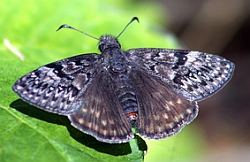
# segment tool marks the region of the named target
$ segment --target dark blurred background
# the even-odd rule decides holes
[[[230,60],[235,63],[236,67],[233,78],[223,90],[212,97],[200,102],[200,110],[198,118],[194,122],[200,126],[200,129],[203,129],[208,146],[209,157],[203,159],[203,161],[250,161],[250,86],[250,0],[164,0],[157,0],[164,8],[170,19],[165,25],[167,30],[175,33],[185,48],[220,55]]]

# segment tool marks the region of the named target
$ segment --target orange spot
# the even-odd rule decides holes
[[[136,112],[132,112],[128,114],[125,115],[128,117],[133,117],[131,118],[136,117],[137,117],[138,113]]]

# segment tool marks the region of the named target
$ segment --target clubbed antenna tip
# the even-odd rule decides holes
[[[64,24],[60,26],[56,31],[58,31],[63,28],[68,28],[79,32],[83,34],[93,38],[97,40],[99,40],[99,39],[82,31],[70,26],[66,24]]]
[[[138,17],[133,17],[130,21],[124,28],[120,33],[121,34],[119,34],[115,37],[118,38],[126,29],[132,22],[136,20],[139,24],[139,20]]]

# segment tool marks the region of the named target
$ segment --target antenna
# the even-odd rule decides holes
[[[93,36],[84,32],[73,27],[66,24],[64,24],[60,26],[56,31],[58,31],[63,28],[68,28],[79,32],[85,35],[95,39],[97,40],[101,40],[100,39]],[[118,35],[118,36],[115,37],[118,38],[125,30],[132,22],[136,20],[139,24],[139,19],[137,17],[133,17],[130,21]]]
[[[139,24],[139,19],[137,17],[133,17],[130,21],[124,28],[116,37],[117,38],[121,35],[132,22],[136,20]]]
[[[95,39],[98,40],[100,39],[98,38],[97,38],[82,31],[70,26],[66,24],[64,24],[60,26],[56,31],[58,31],[63,28],[68,28],[79,32],[85,35]]]

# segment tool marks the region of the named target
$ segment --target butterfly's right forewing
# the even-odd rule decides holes
[[[31,104],[41,108],[47,111],[65,115],[69,114],[79,108],[81,103],[77,98],[79,98],[79,95],[85,92],[87,86],[91,83],[97,72],[98,68],[94,67],[100,63],[100,55],[94,54],[87,54],[85,55],[81,55],[65,59],[48,64],[37,69],[31,72],[17,80],[13,86],[13,90],[24,100]]]

